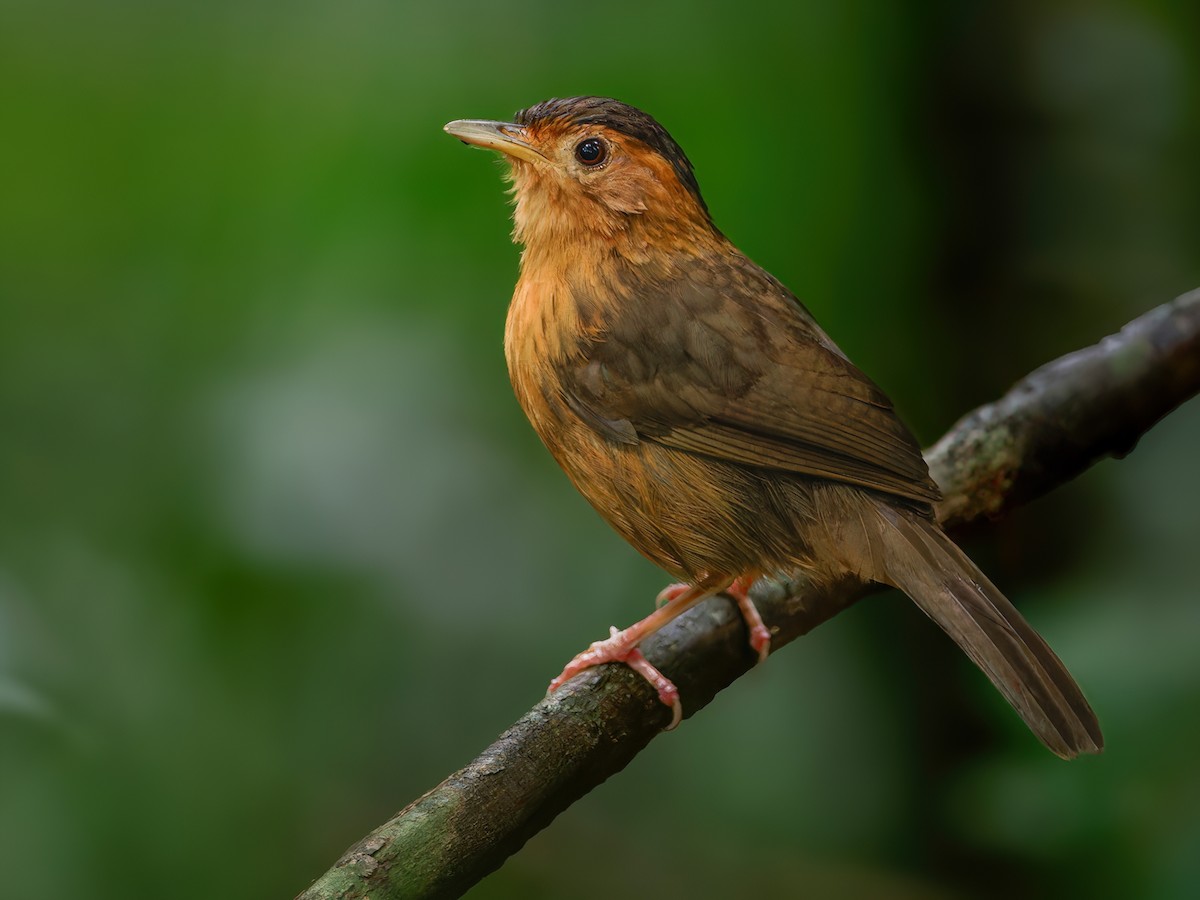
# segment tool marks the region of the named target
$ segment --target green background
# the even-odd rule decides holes
[[[924,442],[1044,360],[1099,339],[1133,316],[1200,284],[1200,14],[1191,3],[586,3],[208,2],[6,0],[0,8],[0,896],[19,898],[282,898],[302,889],[357,838],[473,756],[542,694],[546,681],[586,643],[643,615],[666,578],[607,531],[541,449],[510,394],[499,341],[517,262],[498,165],[440,133],[453,117],[500,118],[551,95],[610,94],[652,111],[689,152],[719,227],[802,297],[843,348],[887,390]],[[1200,609],[1198,589],[1200,406],[1189,403],[1135,450],[974,538],[972,552],[1065,658],[1096,706],[1110,746],[1103,756],[1066,765],[1045,752],[941,633],[895,594],[865,602],[774,658],[565,814],[469,896],[478,898],[1063,896],[1183,898],[1200,895]]]

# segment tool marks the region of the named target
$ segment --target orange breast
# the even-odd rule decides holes
[[[679,578],[693,580],[702,575],[726,574],[731,577],[763,568],[760,557],[763,548],[748,540],[745,524],[757,499],[744,483],[748,475],[736,467],[651,442],[628,444],[608,440],[577,415],[563,398],[562,375],[566,367],[580,364],[581,320],[567,285],[554,275],[543,278],[522,278],[515,293],[506,324],[505,349],[510,376],[517,399],[543,443],[583,496],[617,532],[649,559]]]

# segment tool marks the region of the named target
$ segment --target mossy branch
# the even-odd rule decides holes
[[[455,898],[496,868],[569,805],[628,764],[665,726],[670,716],[645,681],[623,666],[606,665],[584,674],[529,711],[468,766],[455,773],[350,848],[342,858],[299,897],[303,900]],[[958,528],[982,517],[995,517],[1070,480],[1104,456],[1125,456],[1153,424],[1200,390],[1200,293],[1198,289],[1142,316],[1098,344],[1063,357],[1029,374],[1000,399],[963,417],[926,455],[945,497],[937,513],[947,528]],[[642,650],[680,687],[685,715],[693,715],[754,664],[740,617],[730,601],[718,596],[700,605],[645,642]],[[774,631],[773,652],[848,607],[872,588],[849,580],[817,592],[801,575],[758,583],[753,594],[766,623]]]

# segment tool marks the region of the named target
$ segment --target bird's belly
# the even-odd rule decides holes
[[[650,560],[677,577],[691,582],[703,576],[735,576],[769,571],[800,558],[804,551],[797,532],[798,504],[791,502],[773,505],[766,495],[771,491],[760,474],[648,441],[628,445],[608,440],[568,413],[572,422],[541,437],[561,467],[592,506],[626,540]]]

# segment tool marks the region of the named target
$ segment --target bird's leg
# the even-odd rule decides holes
[[[764,662],[770,653],[771,633],[763,621],[753,602],[749,596],[749,592],[754,580],[752,576],[744,576],[736,579],[724,592],[734,599],[747,625],[750,645],[758,654],[758,664]]]
[[[584,670],[606,662],[623,662],[640,674],[655,688],[662,703],[670,707],[673,713],[672,721],[666,730],[671,730],[679,724],[682,714],[678,691],[674,684],[647,660],[637,648],[640,642],[700,601],[727,587],[722,583],[702,582],[696,585],[683,585],[661,606],[651,615],[622,631],[612,628],[610,638],[595,642],[569,662],[561,674],[550,683],[549,692],[555,691],[567,681]]]
[[[758,663],[764,662],[770,651],[771,633],[764,623],[748,593],[754,580],[753,576],[743,576],[733,581],[723,592],[735,601],[748,627],[750,646],[758,653]],[[688,590],[689,586],[685,584],[672,584],[663,589],[655,599],[660,608]]]

